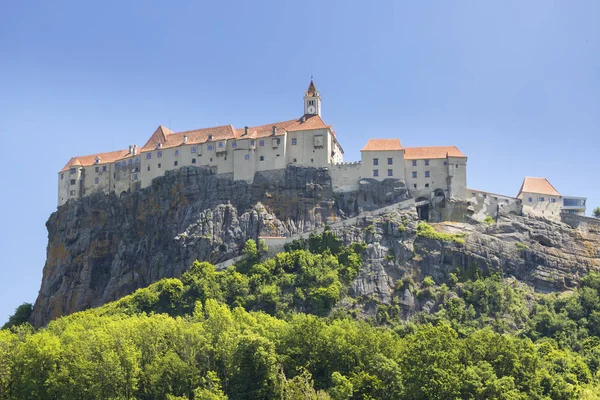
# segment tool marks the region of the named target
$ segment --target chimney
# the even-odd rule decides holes
[[[301,121],[303,124],[306,120],[306,116],[302,116]]]
[[[138,150],[137,145],[133,145],[133,154],[134,156],[137,155]]]
[[[129,145],[129,154],[132,154],[133,150],[133,146],[131,145]]]
[[[275,136],[276,134],[276,126],[272,126],[272,135]]]
[[[249,130],[248,126],[245,126],[244,129],[244,135],[245,137],[248,133],[248,128]]]
[[[162,148],[162,144],[160,141],[157,145],[157,148],[160,149]]]
[[[211,134],[208,135],[208,140],[211,141],[213,140],[213,135]]]
[[[183,137],[183,143],[186,144],[187,144],[188,137],[189,136],[185,135]]]

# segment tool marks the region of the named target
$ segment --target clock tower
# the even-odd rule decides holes
[[[314,84],[312,78],[310,84],[304,95],[304,115],[321,115],[321,97]]]

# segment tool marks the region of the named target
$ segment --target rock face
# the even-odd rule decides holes
[[[384,304],[399,303],[407,315],[428,308],[427,300],[422,305],[407,288],[402,286],[402,279],[409,276],[413,282],[420,282],[426,276],[432,276],[437,283],[446,282],[452,272],[465,276],[474,276],[476,270],[483,274],[495,270],[506,276],[512,276],[531,285],[539,292],[562,291],[577,287],[579,280],[591,270],[600,270],[600,230],[579,231],[564,224],[539,218],[503,215],[496,224],[488,225],[473,221],[466,223],[449,222],[431,225],[439,232],[466,235],[464,244],[427,238],[417,234],[417,213],[397,211],[379,216],[362,218],[356,225],[338,230],[336,234],[347,243],[360,241],[368,244],[364,257],[363,269],[350,288],[350,296],[371,299]]]
[[[205,168],[190,167],[170,172],[154,180],[150,188],[120,196],[98,194],[65,204],[52,214],[46,224],[49,236],[42,283],[31,320],[35,326],[43,326],[56,317],[103,304],[121,297],[164,277],[180,276],[196,259],[217,263],[239,255],[245,241],[260,236],[288,236],[300,232],[310,230],[342,215],[352,214],[357,207],[354,202],[344,202],[345,211],[340,211],[332,192],[331,178],[327,169],[289,167],[285,170],[257,174],[254,185],[232,180]]]
[[[354,193],[333,193],[328,169],[296,167],[256,174],[253,184],[237,181],[204,168],[186,167],[154,180],[151,187],[121,196],[96,194],[61,206],[46,223],[49,238],[41,288],[31,318],[33,326],[42,326],[57,317],[112,301],[163,278],[180,276],[196,259],[218,263],[238,256],[246,240],[260,236],[291,236],[343,218],[405,199],[409,196],[404,185],[396,181],[361,181],[359,191]],[[337,233],[346,243],[360,241],[368,244],[362,270],[350,288],[351,296],[401,304],[407,315],[426,307],[406,288],[397,284],[407,275],[418,281],[430,274],[438,283],[446,280],[451,272],[468,274],[476,270],[497,270],[532,284],[540,291],[562,290],[574,287],[587,271],[600,268],[600,230],[592,229],[581,231],[564,224],[531,217],[501,216],[497,224],[487,225],[461,217],[465,222],[436,224],[435,228],[442,232],[466,234],[465,244],[459,244],[417,236],[417,213],[396,211],[385,215],[360,217],[355,225],[340,228]]]

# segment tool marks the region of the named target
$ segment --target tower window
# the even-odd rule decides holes
[[[374,171],[373,169],[373,175],[374,177],[378,177],[379,176],[379,172],[376,168]]]
[[[62,177],[59,179],[63,180],[64,178],[64,173],[61,173],[60,177]]]
[[[71,185],[75,185],[76,184],[76,180],[74,179],[73,178],[70,182]]]
[[[70,168],[70,174],[75,174],[76,172],[76,168]]]
[[[95,172],[98,173],[99,172],[99,168],[97,165],[95,168]]]
[[[378,158],[374,158],[373,161],[373,165],[378,165]]]
[[[70,193],[70,195],[75,195],[76,194],[75,190],[71,190]]]
[[[102,171],[105,172],[107,168],[105,164],[102,168]],[[138,160],[135,162],[139,162],[139,159],[135,159]]]

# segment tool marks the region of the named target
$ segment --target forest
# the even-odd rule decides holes
[[[407,290],[432,307],[406,318],[399,303],[379,304],[372,299],[348,297],[348,287],[361,269],[363,244],[345,245],[327,230],[323,235],[289,244],[285,251],[265,260],[265,243],[246,241],[244,261],[219,272],[208,262],[196,262],[179,278],[164,279],[115,302],[54,320],[47,327],[36,330],[25,322],[28,306],[21,307],[0,332],[0,399],[477,399],[596,399],[600,390],[600,274],[592,273],[582,279],[580,288],[570,293],[539,294],[515,279],[493,274],[482,277],[478,271],[454,271],[446,282],[436,282],[428,275],[419,282],[407,275],[396,283],[398,294]]]

